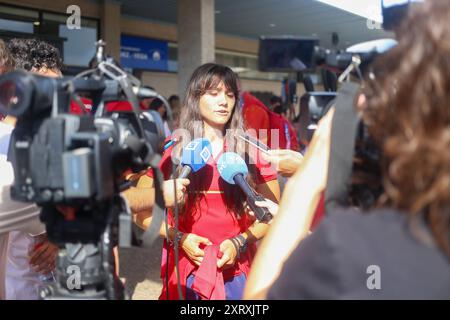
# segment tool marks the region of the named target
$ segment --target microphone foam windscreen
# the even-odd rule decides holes
[[[248,168],[244,160],[237,153],[231,152],[227,152],[222,154],[222,155],[217,162],[217,168],[221,176],[226,182],[231,184],[235,184],[233,179],[235,175],[241,173],[245,178],[248,173]]]
[[[205,166],[212,154],[212,149],[211,144],[209,140],[205,138],[200,138],[193,140],[188,144],[184,148],[182,153],[181,162],[182,165],[187,165],[195,172],[196,172]]]

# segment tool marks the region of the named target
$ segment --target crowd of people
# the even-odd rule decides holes
[[[159,166],[164,176],[163,190],[167,219],[160,228],[159,235],[164,241],[161,256],[162,299],[215,300],[268,299],[450,299],[450,148],[450,3],[446,0],[433,0],[410,9],[408,15],[396,31],[398,45],[376,61],[353,103],[379,152],[380,181],[383,191],[370,211],[348,206],[325,214],[324,198],[329,176],[333,126],[339,125],[335,120],[339,111],[334,107],[322,118],[308,147],[301,150],[298,133],[279,96],[274,95],[267,106],[248,91],[242,91],[238,75],[229,67],[213,63],[202,64],[191,75],[183,100],[173,94],[168,100],[172,110],[172,120],[160,99],[141,99],[140,109],[157,111],[163,122],[166,141],[177,141],[164,149]],[[14,202],[9,193],[14,176],[7,154],[9,140],[15,124],[15,118],[6,115],[0,123],[0,154],[2,198],[0,204],[0,299],[38,299],[37,290],[54,272],[58,247],[45,238],[45,229],[38,219],[38,206]],[[43,41],[34,39],[13,39],[6,43],[0,42],[0,74],[19,69],[49,77],[61,77],[61,60],[57,49]],[[150,169],[129,177],[132,186],[123,192],[136,225],[145,231],[152,222],[155,199],[154,170]],[[245,194],[237,185],[227,183],[221,176],[217,161],[226,152],[235,152],[242,156],[248,168],[246,183],[266,200],[255,203],[268,209],[274,217],[271,221],[259,221],[248,205]],[[191,140],[176,137],[179,128],[192,138],[207,138],[211,145],[211,155],[203,168],[187,177],[179,178],[182,167],[173,165]],[[270,148],[266,152],[239,138],[238,132],[247,132]],[[370,283],[371,269],[379,273],[374,283]],[[116,250],[116,273],[121,263]]]

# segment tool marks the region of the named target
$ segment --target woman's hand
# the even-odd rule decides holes
[[[204,255],[204,251],[200,247],[201,244],[208,245],[212,245],[212,243],[209,239],[190,233],[185,233],[182,237],[180,243],[181,247],[187,255],[189,259],[193,262],[199,267],[203,259]]]
[[[174,182],[175,181],[176,183],[176,187],[177,203],[183,203],[184,201],[186,189],[189,184],[190,184],[190,180],[188,179],[177,179],[175,180],[168,180],[164,181],[163,186],[163,190],[165,203],[167,207],[173,207],[175,203]]]
[[[235,264],[238,253],[235,247],[230,239],[225,239],[220,245],[220,250],[223,254],[221,258],[217,261],[217,267],[220,268],[226,269],[231,267]]]
[[[273,216],[275,217],[278,211],[278,204],[268,199],[263,200],[265,201],[255,201],[255,204],[259,207],[263,207],[267,208],[272,215]],[[251,213],[253,213],[252,211]]]

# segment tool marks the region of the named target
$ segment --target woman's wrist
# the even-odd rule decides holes
[[[240,256],[241,251],[240,249],[240,245],[237,239],[236,238],[236,237],[229,239],[233,245],[234,249],[235,247],[236,254],[236,258],[239,258]]]
[[[233,244],[235,248],[237,253],[237,257],[239,257],[242,252],[243,254],[246,250],[248,245],[248,238],[247,234],[243,233],[245,234],[239,234],[236,236],[230,239]]]
[[[172,227],[169,228],[169,232],[167,238],[167,239],[171,244],[175,245],[175,243],[179,246],[181,246],[181,244],[184,239],[186,234]]]

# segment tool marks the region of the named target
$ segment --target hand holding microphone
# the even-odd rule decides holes
[[[203,168],[207,163],[212,154],[212,149],[211,144],[209,140],[205,138],[199,138],[193,140],[188,144],[184,148],[182,153],[181,162],[182,169],[181,173],[178,178],[183,179],[187,178],[191,172],[196,172]]]
[[[266,207],[260,207],[256,205],[255,201],[265,201],[266,199],[251,188],[245,179],[248,173],[248,169],[244,160],[237,154],[233,152],[225,152],[219,159],[217,163],[217,168],[222,178],[227,182],[231,184],[237,184],[246,195],[248,204],[251,209],[255,214],[257,219],[263,222],[267,222],[272,219],[272,215]]]
[[[279,206],[278,204],[268,199],[263,200],[265,201],[256,201],[255,203],[258,207],[262,207],[267,208],[272,215],[273,217],[277,214]],[[253,211],[252,213],[254,214]]]
[[[265,153],[262,154],[263,159],[275,165],[277,170],[282,176],[287,177],[291,177],[297,170],[300,166],[303,160],[303,156],[301,153],[288,149],[278,149],[274,150],[269,150]]]
[[[189,179],[170,179],[172,180],[168,180],[164,181],[163,186],[163,190],[164,200],[167,207],[173,207],[175,203],[175,199],[177,203],[182,203],[183,201],[187,186],[191,183]],[[176,192],[174,189],[174,183],[175,184]],[[176,195],[176,200],[175,197],[175,193]]]
[[[256,139],[248,135],[238,135],[238,139],[239,138],[261,151],[261,155],[264,160],[271,163],[275,165],[278,173],[285,177],[291,177],[297,170],[300,166],[303,160],[303,156],[301,153],[288,149],[276,149],[272,150],[267,146],[262,143]]]
[[[212,154],[212,148],[208,139],[204,138],[200,138],[192,141],[183,148],[181,159],[181,163],[182,169],[178,179],[170,180],[165,181],[163,187],[164,195],[166,206],[171,207],[177,202],[183,202],[187,187],[190,183],[190,179],[187,179],[191,172],[197,172],[205,166]]]

